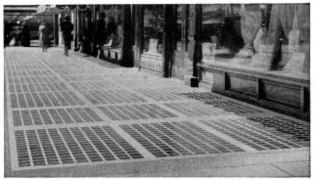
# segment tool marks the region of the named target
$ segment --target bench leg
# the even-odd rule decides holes
[[[104,50],[102,49],[100,49],[100,58],[104,58]]]
[[[97,52],[97,57],[95,58],[100,59],[100,55],[101,51],[99,48]]]
[[[81,43],[79,47],[79,52],[82,53],[83,53],[83,47]]]
[[[108,60],[112,59],[111,58],[111,53],[109,49],[108,51]]]
[[[118,62],[118,54],[119,53],[115,52],[115,61]]]

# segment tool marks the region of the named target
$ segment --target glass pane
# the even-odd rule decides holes
[[[243,40],[241,34],[241,30],[240,5],[234,4],[229,5],[225,4],[213,4],[209,5],[203,5],[202,28],[202,36],[203,58],[232,58],[243,46]]]
[[[162,45],[163,22],[164,19],[163,14],[163,6],[161,5],[146,5],[144,9],[144,51],[148,51],[149,52],[162,54],[163,48],[161,47]]]
[[[177,8],[177,25],[176,40],[177,43],[176,48],[177,51],[181,51],[182,49],[182,34],[183,22],[182,5],[178,5]]]

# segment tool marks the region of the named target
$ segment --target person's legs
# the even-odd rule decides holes
[[[68,56],[68,47],[65,43],[64,48],[64,55]]]

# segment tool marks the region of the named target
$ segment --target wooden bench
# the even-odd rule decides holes
[[[103,58],[107,60],[111,61],[115,63],[120,63],[118,62],[122,60],[122,54],[123,40],[123,36],[119,36],[118,40],[117,38],[116,40],[118,41],[113,40],[108,43],[111,45],[107,46],[106,45],[100,46],[98,46],[98,53],[97,58]]]
[[[100,46],[97,48],[98,50],[97,58],[99,59],[103,58],[107,60],[112,61],[116,63],[119,63],[117,62],[121,61],[122,57],[122,48],[114,48],[108,47]]]
[[[276,111],[303,119],[308,120],[310,119],[310,103],[309,99],[310,95],[310,84],[309,75],[301,73],[299,74],[291,74],[280,71],[267,71],[262,69],[250,67],[243,67],[243,65],[231,65],[223,62],[214,61],[207,63],[198,63],[197,65],[199,72],[199,80],[202,81],[202,73],[206,71],[213,74],[213,81],[212,91],[221,94],[241,100],[258,105]]]

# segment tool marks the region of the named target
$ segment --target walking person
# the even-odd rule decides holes
[[[65,21],[61,23],[61,30],[63,34],[64,50],[64,55],[68,56],[68,50],[71,49],[72,33],[73,28],[73,24],[70,22],[70,18],[71,17],[67,16],[65,17]]]
[[[46,23],[44,22],[46,21],[42,21],[41,25],[39,27],[39,38],[42,48],[43,52],[47,52],[47,49],[49,45],[49,33],[50,35],[49,29]]]

